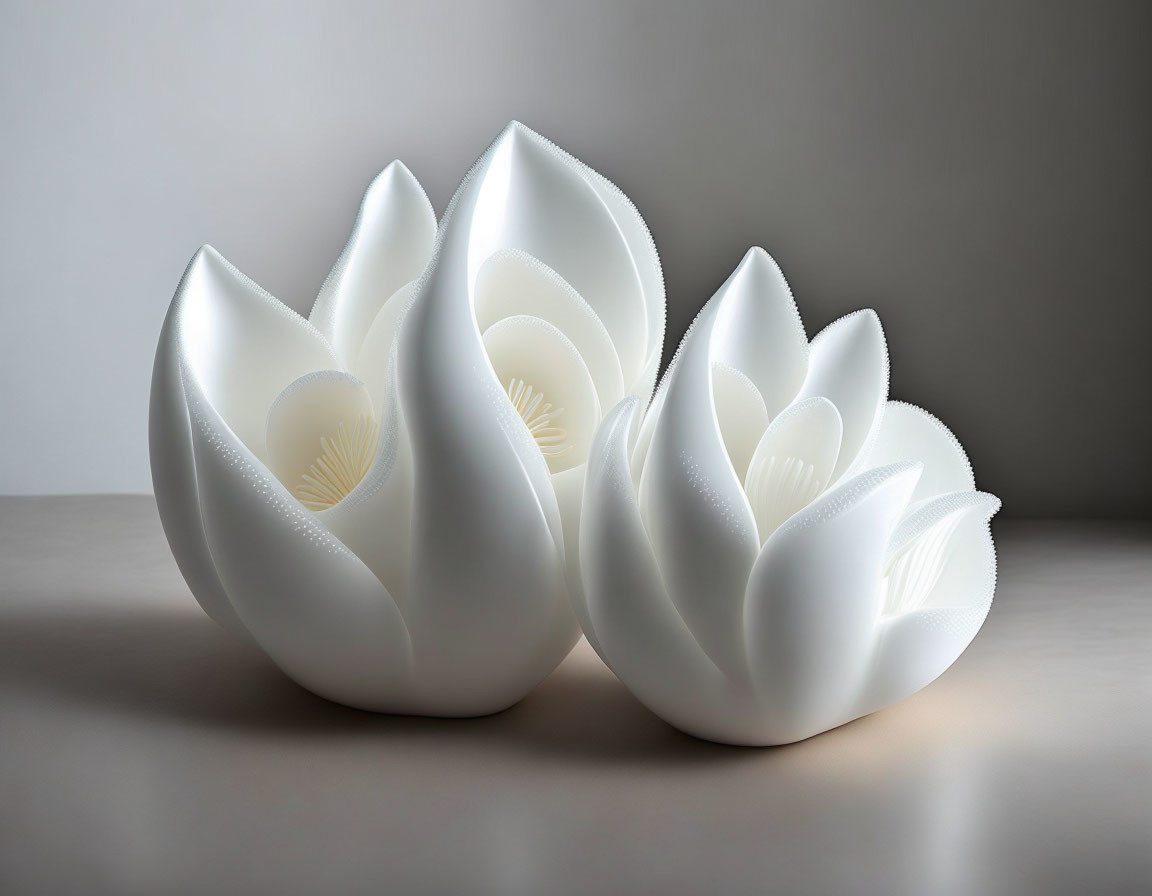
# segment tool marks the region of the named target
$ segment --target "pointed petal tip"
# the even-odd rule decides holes
[[[223,276],[226,282],[239,282],[264,295],[271,298],[264,289],[224,256],[220,251],[210,244],[205,243],[198,249],[189,263],[186,274],[185,281],[190,273],[203,271],[218,276]]]
[[[780,267],[772,255],[765,249],[758,245],[754,245],[747,250],[741,262],[741,265],[764,265],[771,271],[776,272],[780,271]]]
[[[399,159],[394,159],[380,171],[373,180],[370,189],[378,184],[383,184],[393,178],[398,178],[418,183],[416,177],[404,162]]]
[[[517,119],[513,119],[506,125],[493,142],[491,149],[506,146],[510,146],[518,149],[531,148],[553,154],[563,158],[567,157],[568,153],[547,137]]]
[[[872,308],[861,308],[843,315],[830,323],[817,333],[813,338],[814,343],[833,334],[839,334],[842,339],[863,335],[871,331],[880,337],[880,341],[886,346],[886,341],[881,321],[878,314]]]
[[[505,127],[503,133],[509,135],[519,134],[533,136],[539,136],[539,134],[531,128],[526,125],[518,119],[512,119]]]
[[[502,145],[511,143],[515,143],[518,139],[526,137],[533,138],[539,138],[538,134],[518,120],[513,119],[503,128],[494,141],[494,145]]]
[[[781,268],[774,258],[766,250],[759,246],[753,246],[747,250],[728,281],[733,284],[741,280],[766,300],[777,293],[782,286],[792,307],[794,315],[799,323],[799,313],[791,296],[791,291]]]
[[[205,243],[194,254],[186,267],[185,272],[177,291],[179,293],[186,291],[194,281],[201,282],[201,277],[226,275],[235,278],[244,279],[244,275],[213,246]]]
[[[192,257],[189,266],[195,266],[217,262],[224,261],[222,254],[210,244],[206,243],[198,248]]]
[[[374,177],[365,190],[360,212],[362,216],[367,207],[375,203],[382,203],[387,201],[392,189],[399,186],[415,194],[423,195],[426,202],[428,197],[422,185],[410,169],[400,159],[395,159],[388,164]]]
[[[883,327],[878,313],[873,309],[869,307],[858,309],[848,314],[841,318],[845,326],[850,325],[854,327],[870,329],[876,329],[883,337]]]

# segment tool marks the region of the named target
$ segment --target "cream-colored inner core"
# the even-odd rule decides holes
[[[514,407],[525,423],[545,458],[558,458],[569,454],[573,449],[566,429],[555,423],[563,413],[563,408],[555,408],[545,401],[543,393],[535,390],[532,386],[519,379],[514,378],[507,384],[507,393]]]
[[[320,454],[294,490],[295,497],[306,507],[315,511],[324,510],[337,504],[359,484],[374,461],[379,440],[380,430],[378,423],[370,416],[362,414],[350,427],[341,421],[335,434],[320,439]]]

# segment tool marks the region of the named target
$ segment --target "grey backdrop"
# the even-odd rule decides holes
[[[2,3],[0,12],[0,285],[5,339],[0,358],[0,493],[148,491],[146,404],[153,347],[167,303],[189,256],[206,241],[297,310],[305,311],[347,236],[363,186],[392,158],[401,157],[422,180],[439,213],[468,165],[510,117],[520,118],[612,178],[636,201],[653,230],[668,281],[670,350],[695,312],[752,243],[767,247],[789,276],[810,333],[862,304],[878,309],[890,339],[893,395],[931,408],[957,432],[973,457],[980,485],[1003,496],[1007,515],[1146,515],[1152,496],[1148,263],[1152,144],[1148,3],[618,2],[411,3],[93,4]]]

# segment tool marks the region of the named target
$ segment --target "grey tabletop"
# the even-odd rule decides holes
[[[970,650],[939,681],[907,702],[798,745],[762,750],[712,745],[680,734],[640,707],[583,643],[537,691],[515,708],[485,719],[454,721],[374,716],[326,703],[288,682],[261,654],[215,627],[197,608],[168,553],[151,498],[0,499],[0,893],[330,893],[563,894],[567,893],[1094,894],[1152,893],[1152,527],[1148,524],[997,522],[1001,579],[991,616]]]

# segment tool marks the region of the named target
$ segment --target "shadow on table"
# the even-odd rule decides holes
[[[346,708],[318,698],[291,682],[257,649],[240,642],[198,613],[157,609],[104,608],[99,610],[22,613],[0,618],[0,689],[33,694],[47,700],[81,703],[93,708],[255,733],[275,738],[373,736],[442,742],[453,738],[494,743],[537,754],[586,761],[664,762],[737,761],[756,752],[708,743],[679,733],[646,710],[604,667],[586,657],[570,658],[525,700],[503,713],[478,719],[450,720],[379,715]]]

